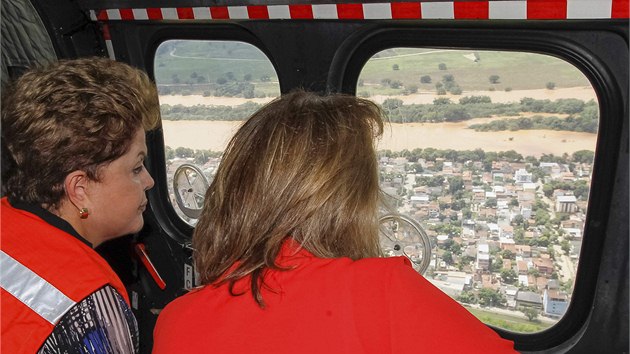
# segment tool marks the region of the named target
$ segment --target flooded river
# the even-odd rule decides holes
[[[488,151],[501,151],[514,150],[525,156],[529,155],[538,157],[544,154],[560,155],[585,149],[594,151],[596,142],[596,134],[563,131],[539,130],[506,131],[490,132],[477,132],[467,127],[473,124],[484,123],[501,117],[490,119],[476,119],[455,123],[421,123],[389,124],[379,145],[379,149],[399,150],[431,147],[439,149],[471,150],[479,148]],[[222,151],[232,135],[242,122],[208,121],[163,121],[166,145],[173,148],[180,147],[218,151]],[[493,102],[517,102],[523,97],[555,100],[561,98],[577,98],[586,101],[597,98],[591,87],[576,87],[552,90],[531,90],[504,92],[490,91],[471,92],[466,95],[489,95]],[[191,95],[192,96],[160,96],[160,103],[165,104],[181,104],[187,106],[200,105],[224,105],[235,106],[249,101],[264,104],[272,98],[248,99],[228,97],[207,97]],[[418,103],[430,103],[440,95],[419,93],[415,95],[405,96],[375,96],[370,98],[379,103],[388,98],[400,98],[405,104]],[[451,97],[455,103],[459,97]]]
[[[488,132],[477,132],[468,128],[469,125],[489,121],[481,119],[474,119],[465,122],[453,123],[420,123],[390,124],[386,127],[383,137],[379,142],[378,148],[395,151],[432,147],[438,149],[471,150],[479,148],[485,151],[501,151],[514,150],[525,156],[529,155],[538,157],[544,154],[560,155],[585,149],[590,150],[595,150],[596,134],[575,132],[542,130],[531,130]],[[180,147],[218,151],[222,151],[230,138],[243,122],[207,121],[163,121],[165,144],[173,148]]]

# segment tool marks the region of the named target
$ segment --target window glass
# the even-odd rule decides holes
[[[459,302],[487,324],[517,332],[539,332],[555,324],[565,313],[571,300],[582,240],[599,119],[599,110],[596,95],[587,78],[576,68],[564,61],[547,55],[517,52],[402,48],[393,48],[376,53],[364,66],[358,81],[357,95],[371,99],[382,106],[391,121],[379,145],[381,185],[398,213],[420,225],[430,242],[430,262],[423,274],[429,281]],[[388,255],[408,255],[417,266],[419,255],[407,230],[401,233],[397,222],[393,227],[389,217],[384,231],[391,235],[380,238]]]
[[[157,50],[154,63],[156,83],[159,91],[167,168],[167,179],[171,203],[180,217],[191,225],[195,225],[207,186],[213,175],[226,145],[243,121],[264,104],[281,95],[276,72],[270,61],[261,50],[250,44],[242,42],[226,41],[171,40],[162,43]]]

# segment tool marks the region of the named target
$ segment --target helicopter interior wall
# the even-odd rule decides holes
[[[2,40],[0,44],[1,59],[1,79],[3,87],[10,80],[17,78],[22,72],[35,65],[42,65],[54,61],[57,57],[51,40],[35,9],[30,2],[14,0],[7,0],[0,3],[0,25],[2,29]]]
[[[599,22],[570,25],[561,23],[512,25],[504,22],[500,31],[495,24],[456,24],[452,22],[430,21],[401,25],[386,21],[378,25],[356,21],[233,21],[217,23],[122,22],[110,22],[110,32],[117,59],[145,69],[153,76],[153,56],[158,45],[166,39],[232,39],[254,44],[269,57],[278,74],[281,93],[299,87],[320,91],[355,92],[359,68],[378,48],[385,47],[392,37],[375,38],[387,27],[422,27],[434,36],[409,35],[407,40],[414,45],[474,46],[510,49],[510,36],[517,36],[534,50],[542,50],[538,38],[554,36],[560,28],[568,34],[563,37],[568,46],[587,47],[606,64],[595,68],[594,77],[601,76],[602,82],[597,92],[613,99],[602,104],[612,118],[609,126],[603,125],[604,138],[600,138],[595,160],[601,166],[592,192],[604,195],[594,197],[588,232],[596,235],[581,256],[579,273],[585,275],[581,285],[590,294],[575,299],[571,310],[579,313],[580,321],[559,323],[560,331],[532,336],[498,331],[503,335],[516,341],[517,349],[527,352],[628,352],[628,160],[628,23],[616,26]],[[104,245],[99,250],[110,262],[128,287],[141,331],[141,353],[150,353],[152,329],[161,308],[172,299],[184,293],[192,262],[189,241],[192,228],[177,217],[168,200],[166,169],[162,131],[158,129],[148,135],[149,156],[146,167],[156,178],[156,186],[149,192],[150,204],[145,214],[145,227],[138,235],[123,238]],[[22,17],[5,16],[5,9],[14,3],[23,5],[23,1],[9,0],[2,2],[2,78],[9,77],[9,69],[5,70],[5,65],[31,65],[54,59],[106,54],[107,50],[99,29],[74,3],[67,1],[54,2],[34,0],[34,7],[42,16],[41,22],[49,34],[31,45],[38,49],[20,48],[25,42],[8,40],[6,35],[39,29],[20,29]],[[153,262],[166,284],[166,289],[161,289],[142,266],[132,259],[134,252],[132,246],[139,242],[145,244]],[[457,31],[474,29],[488,33],[473,40],[460,37]],[[600,40],[602,34],[618,36],[614,43]],[[15,59],[4,59],[11,54]],[[579,32],[582,37],[571,35]]]
[[[378,37],[389,27],[415,27],[412,23],[399,26],[394,24],[370,25],[353,22],[319,21],[315,24],[307,21],[246,21],[229,24],[181,24],[165,26],[154,23],[114,23],[110,28],[115,51],[135,65],[148,68],[151,73],[153,53],[158,44],[167,39],[223,39],[238,40],[251,43],[262,49],[269,57],[277,70],[282,93],[297,87],[354,93],[358,69],[365,62],[351,57],[358,54],[367,58],[396,38],[395,43],[407,40],[406,45],[449,46],[464,46],[557,52],[571,60],[575,59],[565,45],[556,45],[550,40],[542,41],[538,38],[555,38],[560,43],[573,42],[589,49],[585,52],[577,55],[582,67],[596,66],[590,69],[595,77],[601,74],[607,77],[597,85],[601,91],[612,97],[603,109],[612,119],[603,124],[598,157],[600,169],[598,180],[593,187],[594,199],[599,205],[592,213],[591,232],[602,236],[592,238],[583,260],[581,285],[584,296],[573,305],[574,322],[569,318],[554,332],[532,336],[503,333],[506,337],[516,340],[518,349],[533,351],[553,348],[560,351],[592,346],[593,340],[580,340],[576,338],[600,338],[611,335],[609,327],[601,325],[613,319],[608,312],[622,310],[625,316],[615,316],[617,336],[622,338],[627,330],[627,304],[627,290],[627,254],[617,253],[620,262],[607,264],[610,258],[601,256],[616,249],[627,249],[627,238],[621,237],[628,226],[618,222],[627,218],[627,194],[613,192],[613,187],[623,189],[627,155],[627,134],[623,128],[624,100],[620,97],[627,97],[627,68],[624,64],[627,57],[612,55],[611,41],[601,40],[587,32],[575,33],[579,25],[553,24],[516,28],[506,25],[502,32],[495,24],[463,24],[459,27],[444,28],[444,23],[422,24],[430,29],[425,33],[388,35],[379,45]],[[172,240],[147,239],[148,243],[159,249],[155,243],[185,239],[191,228],[170,221],[160,227]],[[622,48],[627,45],[627,32],[605,31],[596,24],[591,28]],[[152,206],[159,215],[156,220],[160,222],[173,217],[169,206],[158,202]],[[154,154],[156,174],[163,175],[164,154]],[[152,192],[154,200],[162,200],[166,185],[158,185]],[[612,351],[625,348],[628,344],[622,341],[604,343]],[[471,41],[453,33],[459,29],[476,32]],[[325,39],[327,45],[315,48],[308,43],[319,43]],[[359,48],[364,41],[378,47]],[[592,57],[595,53],[605,61],[599,63]],[[616,203],[626,204],[626,208],[615,208]],[[602,154],[612,149],[621,149],[612,153]],[[591,305],[603,311],[591,311]],[[611,283],[610,277],[620,280]],[[610,70],[618,74],[608,76]],[[620,171],[614,167],[618,162]]]

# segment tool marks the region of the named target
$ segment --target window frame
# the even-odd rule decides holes
[[[554,56],[571,64],[583,73],[590,82],[598,97],[600,117],[587,212],[572,299],[565,314],[558,323],[546,330],[529,334],[513,332],[490,326],[503,337],[514,341],[516,349],[523,351],[547,350],[552,348],[571,347],[571,338],[576,337],[588,327],[598,285],[605,278],[599,274],[609,223],[609,215],[615,213],[613,202],[614,185],[624,124],[627,114],[627,101],[622,97],[627,96],[628,78],[627,55],[614,56],[607,52],[604,37],[624,41],[627,48],[627,33],[619,22],[619,27],[612,26],[610,21],[541,21],[515,22],[494,20],[469,22],[462,21],[382,22],[365,27],[348,38],[337,51],[328,79],[330,89],[356,95],[357,83],[363,66],[375,54],[383,50],[396,47],[408,47],[481,50],[524,51]],[[626,75],[613,75],[620,72]]]

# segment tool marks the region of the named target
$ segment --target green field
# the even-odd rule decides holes
[[[532,322],[520,317],[511,316],[475,308],[466,307],[467,310],[484,323],[500,328],[516,332],[525,333],[530,333],[542,331],[550,327],[550,324],[542,322]]]
[[[213,84],[222,77],[230,81],[246,81],[255,84],[263,89],[267,86],[274,87],[277,91],[277,77],[274,68],[266,56],[258,49],[251,45],[243,43],[235,43],[216,41],[165,41],[157,50],[154,64],[156,81],[158,85],[171,84],[190,84],[197,85],[206,83]],[[207,81],[202,83],[195,79],[202,75]],[[175,75],[179,78],[180,82],[173,81]],[[249,80],[246,79],[246,74],[250,76]]]
[[[420,91],[436,91],[436,83],[443,82],[444,76],[451,75],[454,81],[463,91],[544,89],[550,81],[558,88],[589,86],[589,82],[579,70],[562,60],[547,55],[513,52],[401,48],[396,48],[377,53],[364,66],[359,81],[358,93],[392,95],[401,94],[404,89],[415,86]],[[179,92],[186,90],[195,93],[214,90],[223,81],[229,83],[245,83],[253,85],[257,91],[275,95],[279,92],[275,69],[263,52],[252,45],[240,42],[176,40],[164,42],[157,50],[155,60],[155,74],[158,85],[167,86]],[[384,79],[401,82],[401,88],[381,84]],[[421,76],[430,76],[430,83],[421,83]],[[489,78],[495,74],[499,79],[493,84]]]
[[[502,91],[506,88],[516,90],[545,88],[548,82],[553,82],[558,87],[590,86],[589,82],[581,72],[571,65],[554,57],[538,54],[498,51],[428,50],[408,49],[382,51],[379,58],[367,62],[359,78],[363,80],[364,87],[359,87],[358,91],[367,90],[376,95],[383,78],[401,81],[405,86],[413,84],[418,86],[421,91],[435,90],[435,83],[442,81],[444,75],[452,75],[459,86],[465,91],[472,91],[493,89]],[[420,78],[425,75],[431,76],[431,83],[425,84],[420,82]],[[489,80],[490,75],[499,75],[499,82],[493,85]],[[446,70],[439,70],[439,64],[446,64]],[[478,58],[476,62],[472,59],[476,52]],[[394,70],[394,65],[398,65],[398,70]]]

